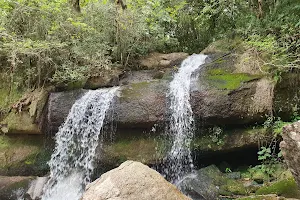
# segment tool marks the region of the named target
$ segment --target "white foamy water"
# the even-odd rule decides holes
[[[183,175],[190,171],[193,167],[193,161],[191,156],[190,145],[192,139],[194,134],[193,125],[194,123],[193,114],[190,103],[190,93],[191,77],[193,72],[205,63],[206,55],[199,55],[195,54],[190,56],[182,62],[181,66],[177,74],[175,74],[174,78],[170,84],[170,90],[167,96],[170,102],[169,110],[170,114],[169,128],[166,132],[167,136],[172,140],[172,146],[165,159],[164,174],[173,184],[180,180]]]
[[[118,90],[118,86],[114,88],[94,90],[89,91],[81,98],[74,103],[66,120],[56,135],[56,146],[49,162],[50,170],[50,178],[44,188],[44,194],[41,200],[79,200],[87,183],[89,183],[94,168],[93,164],[95,156],[96,149],[99,143],[101,146],[101,135],[105,117],[114,98]]]

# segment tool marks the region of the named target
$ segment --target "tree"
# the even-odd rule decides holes
[[[80,13],[81,9],[80,8],[80,0],[71,0],[71,3],[73,8],[76,12]]]
[[[127,7],[127,5],[124,5],[126,4],[122,1],[124,0],[116,0],[116,4],[118,5],[122,5],[121,6],[124,11]]]

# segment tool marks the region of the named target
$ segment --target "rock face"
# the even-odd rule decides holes
[[[300,189],[300,121],[297,122],[290,125],[288,125],[283,128],[283,140],[280,144],[281,149],[286,162],[287,162],[289,168],[294,176],[295,179],[298,184],[298,185]]]
[[[265,114],[270,113],[269,98],[270,91],[261,86],[262,82],[269,82],[266,80],[255,80],[242,86],[234,91],[230,90],[226,91],[222,89],[205,88],[196,81],[191,96],[191,103],[196,120],[207,125],[225,124],[246,124],[264,121]],[[150,128],[157,123],[164,123],[167,118],[166,116],[167,100],[166,94],[168,89],[168,81],[164,80],[153,80],[153,81],[133,83],[121,87],[120,95],[114,106],[114,112],[116,116],[114,119],[119,126],[127,128]],[[49,103],[48,124],[52,132],[56,132],[68,114],[74,102],[86,92],[83,90],[55,93],[50,94]],[[268,100],[262,101],[256,98],[260,93]]]
[[[48,91],[44,89],[38,89],[31,92],[24,94],[22,98],[12,106],[12,109],[4,119],[4,120],[0,122],[0,129],[1,127],[0,133],[2,132],[10,134],[42,134],[41,126],[43,121],[43,113],[48,97]]]
[[[74,90],[66,92],[63,92],[51,93],[49,97],[48,104],[47,125],[48,133],[53,134],[57,132],[59,127],[64,121],[68,114],[72,106],[78,98],[79,98],[85,94],[86,90],[80,89],[82,90]]]
[[[40,176],[45,175],[48,171],[48,167],[47,162],[50,158],[52,152],[44,148],[43,137],[39,135],[35,135],[23,136],[23,135],[11,137],[6,135],[0,135],[0,175],[9,176],[7,175],[14,176]]]
[[[142,164],[142,163],[131,161],[126,161],[117,168],[110,171],[104,174],[98,179],[92,183],[88,185],[86,191],[83,196],[81,200],[104,200],[102,199],[111,200],[150,200],[187,200],[191,199],[181,193],[175,186],[168,182],[157,172]]]
[[[290,71],[292,72],[287,72],[282,74],[280,78],[280,81],[276,85],[274,89],[274,108],[276,112],[277,115],[281,117],[282,120],[286,121],[290,121],[292,117],[295,113],[299,113],[300,109],[300,107],[298,106],[300,98],[300,89],[299,91],[300,83],[300,72],[298,71]]]

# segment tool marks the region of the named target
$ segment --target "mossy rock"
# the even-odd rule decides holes
[[[265,181],[269,180],[270,179],[268,174],[267,174],[260,170],[256,170],[252,172],[251,178],[255,181],[260,184],[264,182]]]
[[[49,160],[51,155],[51,151],[46,150],[43,146],[43,137],[39,136],[10,136],[0,135],[0,175],[23,176],[27,176],[31,175],[42,176],[46,174],[49,169],[47,163]]]
[[[207,71],[207,79],[209,84],[219,89],[234,90],[239,88],[243,83],[258,79],[262,76],[257,75],[253,75],[244,73],[235,73],[229,72],[221,68],[214,68]]]
[[[220,194],[223,195],[246,195],[247,192],[245,188],[241,182],[235,180],[229,179],[227,181],[226,179],[226,184],[220,186]]]
[[[110,144],[105,146],[104,148],[105,154],[103,162],[114,162],[116,163],[111,163],[116,166],[121,163],[127,160],[132,160],[144,163],[145,164],[154,164],[159,160],[163,158],[163,153],[157,151],[157,146],[161,146],[162,142],[157,138],[152,137],[148,138],[142,137],[138,137],[140,138],[125,139],[121,139],[117,140]]]
[[[288,178],[290,179],[283,180],[273,183],[272,184],[268,186],[264,186],[256,191],[256,195],[274,194],[288,198],[300,198],[300,192],[296,183],[294,179],[292,178]]]
[[[200,169],[198,173],[201,174],[200,177],[204,175],[209,177],[211,180],[212,184],[219,187],[219,194],[222,195],[230,196],[237,195],[246,195],[246,190],[242,183],[242,182],[232,179],[226,177],[215,165],[211,165],[211,166],[201,169]]]
[[[240,198],[236,199],[238,200],[283,200],[286,198],[279,197],[276,195],[258,195],[256,196],[252,196]]]
[[[61,83],[57,83],[53,84],[55,85],[55,90],[58,91],[66,91],[79,89],[84,88],[85,84],[86,86],[87,79],[83,79],[81,80],[72,81],[68,82]]]
[[[11,110],[7,115],[1,122],[0,124],[2,128],[2,132],[10,134],[41,134],[41,130],[38,123],[42,121],[42,116],[48,97],[48,90],[44,89],[38,89],[31,92],[26,93],[12,106]]]
[[[39,127],[35,122],[36,121],[32,118],[30,116],[28,112],[26,112],[16,113],[12,112],[8,114],[8,115],[1,123],[5,125],[7,128],[7,133],[12,134],[10,133],[17,134],[41,134]]]
[[[247,128],[241,129],[231,129],[223,130],[221,135],[216,135],[212,132],[206,131],[202,131],[200,135],[195,137],[195,138],[192,142],[192,148],[197,151],[204,152],[228,151],[240,148],[245,148],[253,146],[257,146],[259,141],[267,139],[269,135],[268,131],[264,128]]]
[[[0,176],[0,199],[2,200],[6,200],[19,199],[17,193],[17,191],[24,192],[29,188],[30,184],[30,182],[35,178],[33,177],[23,177],[19,176],[15,177],[10,177]]]

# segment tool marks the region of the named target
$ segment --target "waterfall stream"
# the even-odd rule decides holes
[[[101,146],[102,132],[105,117],[118,90],[118,86],[113,88],[94,90],[89,91],[82,97],[74,103],[68,116],[56,135],[56,146],[49,162],[50,170],[50,178],[45,187],[44,188],[44,194],[41,200],[79,200],[87,183],[89,183],[94,167],[93,165],[96,149],[99,143]]]
[[[191,79],[193,72],[205,63],[206,55],[198,54],[200,55],[195,54],[190,56],[182,62],[181,66],[176,74],[170,84],[170,90],[167,96],[169,100],[170,104],[169,109],[170,114],[169,125],[168,129],[166,132],[167,137],[172,141],[172,146],[165,159],[164,174],[171,182],[176,184],[182,177],[183,175],[192,170],[193,166],[193,161],[191,156],[190,145],[192,139],[194,134],[193,126],[194,124],[193,114],[190,103],[190,91]]]

